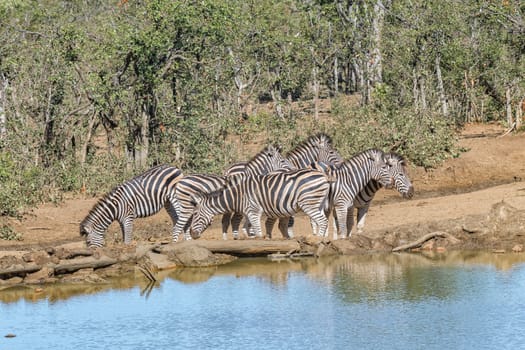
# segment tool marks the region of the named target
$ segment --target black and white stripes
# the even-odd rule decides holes
[[[178,205],[175,199],[175,186],[181,179],[183,175],[180,169],[165,165],[161,165],[152,168],[140,175],[116,187],[102,198],[91,210],[87,216],[80,224],[80,234],[86,236],[87,245],[91,247],[101,247],[104,243],[104,232],[113,221],[117,220],[121,227],[124,243],[130,243],[132,238],[133,219],[150,216],[158,212],[165,206],[174,224],[177,220]]]
[[[310,137],[284,157],[278,147],[271,145],[265,148],[249,161],[235,164],[228,169],[224,176],[209,174],[195,174],[183,176],[180,169],[166,165],[156,166],[115,188],[98,201],[80,225],[80,234],[85,235],[88,246],[97,247],[104,245],[104,233],[114,220],[120,223],[124,244],[132,241],[133,219],[153,215],[165,207],[173,223],[172,239],[175,243],[184,231],[184,239],[198,238],[217,214],[223,214],[223,235],[226,235],[228,225],[232,222],[234,238],[238,238],[238,229],[243,215],[251,226],[255,236],[262,237],[261,216],[266,216],[266,236],[270,238],[275,221],[279,220],[279,228],[283,237],[290,238],[293,234],[289,226],[295,214],[302,211],[310,217],[313,233],[325,237],[327,232],[327,217],[333,212],[337,227],[335,238],[350,237],[353,226],[353,208],[359,209],[357,230],[362,231],[367,211],[376,192],[383,187],[396,189],[406,198],[412,198],[414,190],[406,171],[406,160],[398,154],[372,149],[359,153],[345,161],[332,146],[331,138],[324,134],[319,134]]]
[[[310,169],[303,169],[291,171],[272,173],[260,176],[243,175],[230,180],[225,188],[215,193],[195,198],[197,203],[190,229],[193,237],[198,237],[210,223],[214,215],[230,212],[241,212],[248,218],[257,237],[262,237],[261,220],[261,215],[264,214],[271,220],[266,223],[267,233],[271,232],[271,228],[277,218],[287,218],[300,211],[306,213],[315,224],[319,226],[322,233],[326,230],[327,222],[325,212],[330,186],[327,176],[322,172]],[[285,225],[280,228],[286,229]]]

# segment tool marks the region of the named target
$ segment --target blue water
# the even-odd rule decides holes
[[[64,299],[34,298],[29,294],[12,301],[0,303],[0,349],[283,349],[525,349],[525,264],[521,262],[509,263],[503,269],[493,262],[481,263],[455,262],[418,258],[409,255],[393,257],[348,257],[318,261],[310,259],[299,262],[269,262],[258,259],[243,260],[226,267],[208,270],[208,275],[190,280],[200,272],[190,269],[182,279],[179,272],[162,280],[147,297],[137,285],[122,289],[106,289],[93,294],[69,296]],[[16,338],[3,338],[8,333],[16,334]]]

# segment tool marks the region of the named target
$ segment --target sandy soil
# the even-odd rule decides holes
[[[467,125],[460,136],[459,143],[466,151],[457,158],[447,160],[439,168],[427,171],[421,168],[411,167],[410,174],[416,190],[413,200],[404,200],[396,192],[384,190],[379,192],[368,214],[365,235],[372,238],[383,236],[395,231],[421,228],[419,233],[434,229],[440,229],[449,225],[474,227],[476,231],[479,225],[488,225],[482,218],[488,218],[492,207],[502,201],[520,211],[525,210],[525,158],[525,134],[510,135],[499,137],[505,130],[497,124],[489,125]],[[23,241],[8,241],[0,240],[0,250],[28,248],[81,240],[78,225],[96,202],[98,198],[77,197],[57,205],[49,204],[43,205],[25,216],[21,221],[12,219],[10,223],[15,230],[23,235]],[[134,234],[137,239],[160,240],[170,240],[171,223],[167,213],[163,212],[148,218],[136,220]],[[216,219],[214,225],[206,231],[201,239],[221,239],[220,220]],[[306,235],[310,233],[310,226],[307,220],[303,217],[298,219],[294,232]],[[120,228],[115,222],[108,230],[107,241],[120,238]]]

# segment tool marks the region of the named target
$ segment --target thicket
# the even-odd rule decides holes
[[[254,155],[254,143],[280,142],[287,151],[310,133],[327,131],[345,157],[370,146],[396,150],[417,165],[431,167],[457,153],[453,132],[465,122],[499,121],[519,130],[524,98],[525,5],[520,1],[390,0],[271,0],[191,1],[151,0],[147,1],[9,0],[0,2],[0,210],[0,216],[18,216],[24,209],[43,201],[58,200],[65,191],[82,191],[97,195],[155,163],[173,163],[188,173],[197,171],[219,173],[228,163]]]

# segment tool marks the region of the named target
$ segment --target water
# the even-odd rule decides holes
[[[455,254],[431,258],[418,255],[378,255],[321,259],[305,259],[295,262],[270,262],[264,259],[244,259],[223,267],[206,269],[181,269],[160,276],[161,282],[148,291],[141,275],[124,277],[112,284],[99,286],[73,285],[57,287],[45,287],[43,292],[35,292],[36,287],[11,289],[0,292],[0,349],[240,349],[469,349],[525,349],[525,255]],[[3,338],[8,333],[16,334],[16,338]]]

